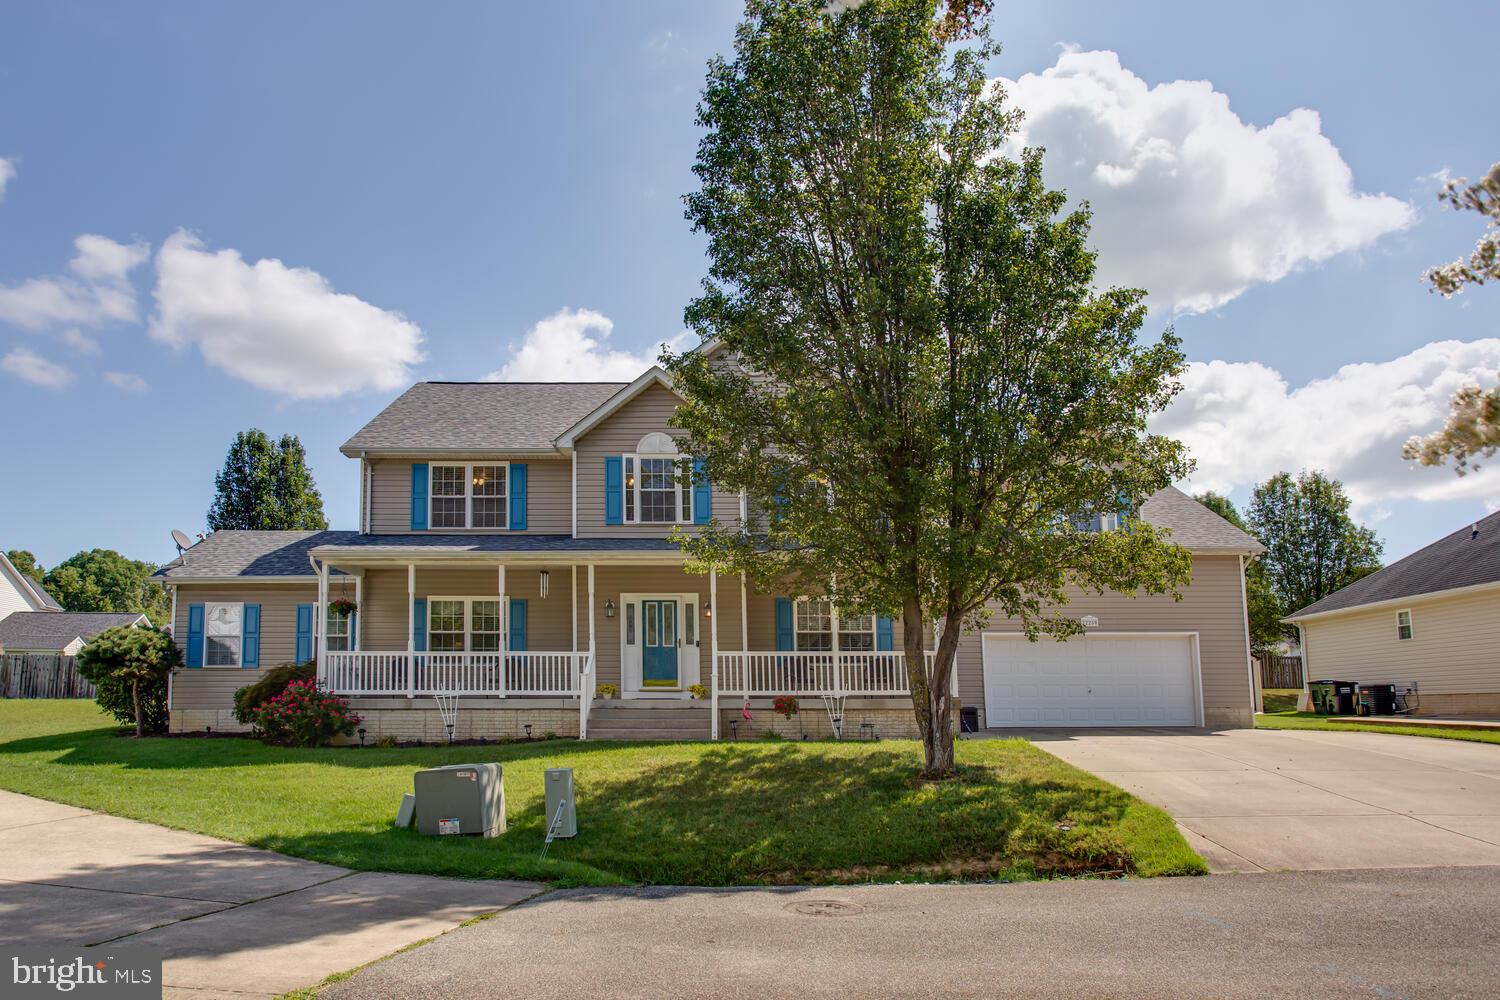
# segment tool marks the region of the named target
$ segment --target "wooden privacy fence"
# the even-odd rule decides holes
[[[1260,667],[1262,688],[1279,689],[1301,688],[1303,684],[1301,659],[1297,656],[1263,655],[1256,657]]]
[[[0,658],[0,698],[94,698],[95,686],[78,672],[76,657],[53,654],[2,654]]]

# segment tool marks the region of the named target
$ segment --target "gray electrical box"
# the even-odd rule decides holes
[[[442,835],[457,834],[493,837],[506,831],[506,819],[502,769],[498,763],[451,765],[419,771],[414,774],[414,788],[416,799],[416,827],[423,835]]]
[[[545,802],[547,831],[555,838],[571,838],[577,836],[577,827],[574,794],[573,773],[571,768],[554,768],[545,770]]]

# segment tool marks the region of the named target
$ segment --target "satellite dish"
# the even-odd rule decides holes
[[[191,547],[194,544],[187,534],[182,531],[177,529],[173,529],[171,535],[180,555],[182,554],[184,550]]]

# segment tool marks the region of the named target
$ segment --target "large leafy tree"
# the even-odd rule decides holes
[[[24,575],[39,583],[43,580],[45,572],[33,553],[28,550],[10,550],[5,554],[13,566]]]
[[[116,551],[108,549],[93,549],[78,553],[49,570],[43,579],[44,586],[67,611],[123,612],[145,613],[157,626],[170,620],[170,601],[165,589],[150,579],[158,567],[155,563],[130,559]]]
[[[298,438],[289,434],[274,442],[260,429],[237,433],[215,482],[215,496],[206,517],[211,530],[322,530],[328,527],[320,495],[306,462],[306,453]]]
[[[1301,609],[1381,568],[1383,545],[1372,530],[1356,523],[1349,514],[1350,501],[1341,483],[1318,471],[1297,474],[1279,473],[1254,489],[1246,524],[1268,549],[1260,559],[1274,594],[1288,613]]]
[[[754,509],[769,512],[746,527],[716,524],[683,543],[698,564],[745,572],[772,593],[828,593],[846,612],[898,614],[928,776],[953,770],[950,679],[959,637],[997,608],[1029,631],[1064,637],[1081,629],[1065,608],[1070,588],[1170,592],[1190,578],[1189,554],[1131,515],[1143,499],[1189,469],[1181,444],[1146,432],[1146,420],[1174,395],[1183,358],[1170,332],[1152,344],[1136,341],[1145,313],[1140,290],[1094,291],[1087,208],[1065,212],[1065,196],[1042,185],[1040,151],[1012,159],[995,156],[1017,120],[982,71],[993,50],[982,21],[958,22],[935,0],[873,0],[828,14],[819,0],[750,0],[731,58],[712,61],[698,114],[705,131],[695,169],[702,188],[687,198],[688,217],[709,239],[710,272],[687,322],[725,350],[663,356],[685,400],[674,421],[719,487],[746,493]],[[1131,531],[1091,532],[1090,518],[1123,515]],[[941,633],[930,665],[922,654],[934,624]]]
[[[1270,584],[1264,562],[1258,559],[1247,562],[1245,567],[1247,611],[1252,648],[1257,653],[1265,652],[1279,645],[1286,633],[1286,627],[1279,622],[1284,613]],[[1197,501],[1247,533],[1253,533],[1229,498],[1211,491],[1194,496]]]

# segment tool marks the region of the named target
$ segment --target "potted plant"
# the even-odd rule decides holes
[[[706,698],[708,694],[708,690],[704,684],[692,684],[687,689],[692,699],[697,700],[702,700]]]
[[[338,616],[345,617],[352,615],[357,611],[357,602],[346,598],[338,598],[330,601],[328,605],[329,611]]]
[[[616,685],[606,683],[598,685],[597,690],[598,697],[605,700],[610,700],[616,697],[618,693],[618,689]]]
[[[777,714],[781,715],[788,720],[799,712],[799,706],[798,699],[793,696],[781,696],[774,699],[773,704],[773,711]]]

